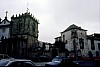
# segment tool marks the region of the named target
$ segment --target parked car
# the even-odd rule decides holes
[[[33,61],[38,62],[46,62],[50,61],[50,57],[47,55],[35,55],[34,57],[33,55],[33,59],[32,57]]]
[[[0,54],[0,61],[2,59],[11,58],[13,57],[11,57],[6,54]]]
[[[96,67],[100,67],[100,66],[98,66],[96,62],[94,61],[82,60],[78,60],[80,61],[72,61],[77,64],[78,64],[78,67]]]
[[[39,57],[38,55],[38,60],[41,62],[46,62],[50,60],[49,57],[50,56],[44,55],[40,55]]]
[[[20,66],[21,67],[34,67],[35,65],[31,60],[23,59],[16,59],[12,58],[10,59],[4,59],[0,60],[0,66],[5,66],[16,67]]]
[[[45,64],[45,66],[50,67],[54,67],[52,66],[57,67],[69,66],[73,66],[72,67],[74,66],[77,67],[78,65],[79,64],[75,63],[69,58],[64,57],[60,56],[56,56],[52,61]]]

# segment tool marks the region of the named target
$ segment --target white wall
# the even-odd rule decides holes
[[[11,29],[7,28],[6,27],[5,32],[2,32],[2,29],[0,29],[0,39],[1,41],[1,37],[4,36],[4,40],[5,38],[9,38],[10,34],[9,30]]]
[[[78,48],[79,49],[82,51],[82,55],[87,56],[88,56],[88,51],[89,49],[87,43],[88,45],[87,39],[87,35],[86,31],[78,30],[77,29],[78,39],[78,46],[77,44]],[[80,49],[79,39],[80,38],[84,39],[84,49]]]
[[[61,34],[61,38],[63,42],[65,42],[66,42],[67,39],[67,43],[65,46],[65,49],[68,49],[69,51],[73,50],[73,46],[71,38],[71,31],[66,31],[68,32],[64,32]],[[63,40],[63,35],[65,35],[65,41]]]
[[[85,56],[89,55],[88,54],[88,50],[89,50],[87,43],[87,35],[86,31],[80,30],[75,29],[77,30],[78,38],[79,39],[76,39],[77,46],[76,44],[77,50],[81,50],[82,51],[81,54]],[[67,45],[66,43],[65,48],[69,50],[69,51],[73,50],[73,40],[71,38],[71,30],[69,30],[69,31],[61,33],[62,42],[63,40],[65,43],[67,39]],[[79,38],[85,39],[84,40],[84,49],[80,49]],[[63,35],[65,35],[65,41],[63,39]]]
[[[96,56],[96,51],[99,51],[99,55],[100,57],[100,52],[98,48],[98,43],[100,43],[100,41],[96,40],[94,40],[94,42],[95,50],[92,50],[91,47],[91,40],[89,38],[88,40],[89,52],[90,50],[95,58]]]
[[[1,41],[1,37],[4,36],[4,39],[7,38],[11,37],[10,36],[10,28],[7,26],[7,27],[5,26],[11,24],[6,20],[3,20],[1,24],[0,25],[0,26],[4,26],[5,27],[0,28],[0,39]],[[5,28],[5,31],[3,33],[2,29]]]

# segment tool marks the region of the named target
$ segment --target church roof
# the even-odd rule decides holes
[[[20,19],[18,18],[24,18],[29,17],[35,21],[39,24],[38,21],[40,20],[38,20],[33,16],[35,15],[33,15],[29,12],[25,12],[27,13],[24,13],[17,15],[17,13],[15,17],[14,15],[10,18],[13,19],[18,19],[16,18]]]
[[[7,21],[9,24],[10,22],[5,16],[5,19],[1,21],[3,22]]]
[[[10,26],[10,22],[7,18],[6,16],[5,19],[1,21],[0,22],[0,28],[3,27]]]
[[[86,31],[88,30],[82,29],[82,28],[75,25],[76,24],[71,24],[73,25],[70,25],[67,29],[62,32],[64,32],[68,31],[72,29],[76,29]]]

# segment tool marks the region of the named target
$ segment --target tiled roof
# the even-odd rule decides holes
[[[72,29],[76,29],[86,31],[88,31],[83,29],[82,28],[75,25],[76,24],[71,24],[73,25],[70,25],[67,29],[62,32],[64,32],[68,31]]]

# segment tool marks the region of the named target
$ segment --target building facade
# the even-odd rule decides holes
[[[1,20],[0,18],[0,40],[9,38],[10,36],[10,22],[7,18],[6,16],[4,20]]]
[[[32,16],[32,14],[25,12],[27,13],[25,13],[21,15],[19,13],[19,16],[16,15],[16,17],[12,16],[11,19],[11,28],[12,26],[11,31],[11,36],[12,38],[16,37],[20,37],[28,40],[27,43],[28,43],[28,47],[33,45],[34,44],[38,42],[38,24],[39,24],[37,19],[34,18],[34,16]]]
[[[73,56],[82,56],[86,55],[87,57],[87,36],[86,38],[87,34],[86,32],[87,30],[82,29],[82,28],[77,26],[73,24],[69,26],[65,31],[61,32],[61,35],[62,41],[66,43],[65,47],[66,46],[65,48],[67,49],[67,47],[69,51],[76,54]]]
[[[88,53],[89,57],[100,57],[100,34],[96,33],[95,33],[91,35],[87,35],[87,37],[89,49]]]
[[[97,37],[99,36],[100,36],[100,34],[98,34],[98,36],[96,36],[96,33],[95,35],[91,37],[90,34],[88,37],[87,34],[87,30],[83,29],[82,28],[75,25],[76,24],[71,24],[73,25],[70,25],[67,29],[62,32],[61,33],[61,40],[60,38],[61,41],[66,43],[65,46],[65,50],[66,48],[69,52],[69,56],[76,57],[93,57],[100,56],[100,49],[99,51],[100,45],[99,46],[100,43],[100,37]],[[58,41],[59,39],[59,37],[55,38],[55,41]]]
[[[10,38],[10,29],[11,25],[10,27],[10,22],[7,18],[7,14],[4,20],[1,20],[0,18],[0,53],[7,53],[7,46],[8,45],[4,44],[8,42],[6,40]]]
[[[5,53],[9,55],[9,56],[16,57],[24,57],[22,58],[27,57],[32,57],[34,52],[33,53],[34,49],[32,49],[38,45],[38,32],[39,34],[38,27],[39,21],[33,16],[31,16],[33,15],[29,13],[31,12],[27,12],[25,13],[24,13],[17,15],[17,13],[15,17],[14,14],[11,18],[11,21],[8,21],[7,16],[7,12],[6,15],[5,19],[1,21],[1,18],[0,21],[0,53]]]
[[[15,42],[13,42],[14,46],[16,43],[17,49],[16,47],[17,50],[17,52],[16,55],[17,53],[22,56],[22,53],[23,55],[24,56],[28,55],[26,56],[30,57],[29,56],[31,57],[33,52],[31,51],[33,51],[33,47],[36,47],[38,43],[38,24],[39,24],[37,19],[35,18],[33,17],[35,16],[31,16],[33,15],[28,12],[24,13],[23,15],[23,12],[21,16],[20,14],[17,16],[18,15],[14,16],[14,14],[11,18],[11,32],[10,30],[11,34],[10,35],[11,39],[15,39]],[[23,54],[24,53],[22,52],[26,52],[26,53]]]

